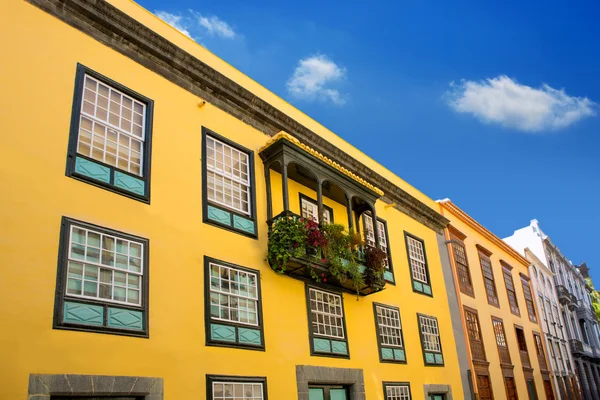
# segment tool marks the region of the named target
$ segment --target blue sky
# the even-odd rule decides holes
[[[412,1],[368,4],[349,0],[343,3],[312,1],[295,2],[265,1],[253,4],[243,1],[197,2],[188,0],[141,0],[142,5],[171,23],[232,65],[293,104],[434,199],[449,198],[501,238],[537,218],[542,228],[574,263],[586,261],[600,287],[600,259],[595,228],[600,224],[600,117],[600,47],[600,4],[596,2],[536,1]]]

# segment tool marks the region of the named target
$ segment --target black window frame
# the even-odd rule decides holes
[[[384,227],[385,237],[387,245],[387,252],[389,271],[392,275],[392,280],[385,279],[386,282],[391,284],[395,286],[396,285],[395,278],[394,268],[392,259],[391,246],[389,238],[388,227],[387,221],[382,218],[377,217],[377,222],[381,222]],[[363,229],[366,236],[366,223],[363,215],[362,221]],[[373,218],[372,214],[368,211],[366,211],[362,214],[366,214]],[[374,223],[374,229],[379,229],[376,225],[378,224]],[[385,274],[385,267],[384,269],[384,276]],[[377,245],[379,246],[379,242]]]
[[[258,228],[256,206],[256,183],[255,170],[254,151],[243,146],[227,138],[204,126],[201,127],[202,138],[202,219],[204,223],[230,231],[254,239],[258,239]],[[207,186],[207,135],[230,146],[248,155],[248,160],[250,191],[250,214],[249,216],[236,210],[209,200]],[[230,214],[230,223],[226,224],[209,218],[208,208],[209,206]],[[236,216],[253,222],[254,226],[253,232],[249,232],[235,227],[234,220]]]
[[[412,400],[412,392],[410,384],[410,382],[402,382],[388,381],[384,381],[382,382],[383,390],[383,398],[384,400],[388,400],[387,393],[387,387],[390,386],[407,386],[409,390],[409,395],[411,400]]]
[[[154,104],[153,100],[77,62],[75,78],[73,101],[69,134],[66,169],[66,176],[107,190],[150,205],[151,181],[151,159]],[[87,156],[82,155],[77,153],[77,148],[84,83],[86,74],[91,77],[132,97],[146,105],[145,126],[141,171],[143,176],[136,175]],[[82,159],[102,166],[110,170],[109,183],[87,176],[76,171],[76,162],[78,157]],[[142,195],[114,186],[115,171],[144,182],[144,194]]]
[[[305,200],[310,203],[318,207],[318,202],[309,196],[301,192],[299,192],[299,211],[298,215],[302,216],[302,200]],[[334,222],[334,212],[332,208],[324,204],[323,205],[323,209],[328,211],[330,214],[330,223],[333,224]],[[321,225],[325,221],[321,221],[322,217],[321,217],[319,222]]]
[[[149,264],[149,239],[140,237],[90,223],[63,216],[61,222],[56,286],[53,321],[53,329],[101,333],[144,338],[149,338],[149,281],[150,277]],[[88,229],[108,234],[128,240],[140,242],[144,245],[142,271],[141,306],[130,306],[125,304],[103,301],[99,299],[89,299],[66,295],[66,289],[68,269],[68,258],[70,231],[72,224]],[[98,326],[72,323],[63,321],[64,313],[64,305],[66,301],[83,304],[104,307],[104,326]],[[108,327],[108,307],[142,312],[143,316],[142,320],[143,330],[138,330]]]
[[[245,376],[223,375],[218,375],[206,374],[206,400],[213,400],[213,386],[212,386],[215,381],[219,381],[231,383],[258,383],[262,384],[263,388],[263,400],[268,400],[267,376]]]
[[[433,292],[433,286],[431,280],[428,260],[427,258],[425,242],[424,240],[404,230],[404,236],[406,249],[406,253],[411,281],[411,287],[413,292],[421,294],[430,297],[434,297]],[[431,292],[430,294],[423,291],[417,290],[415,287],[415,282],[423,284],[422,282],[414,280],[412,266],[408,241],[409,237],[413,239],[422,243],[425,263],[425,267],[428,284],[430,288]]]
[[[331,290],[331,288],[321,284],[305,283],[305,289],[306,303],[310,351],[311,356],[327,357],[347,359],[350,359],[350,352],[349,339],[346,320],[343,291]],[[343,317],[344,340],[327,337],[315,336],[313,330],[312,323],[312,312],[310,304],[310,288],[340,296],[341,300],[341,306]],[[314,337],[329,340],[335,340],[341,342],[345,342],[346,346],[347,354],[335,353],[333,351],[329,352],[323,352],[315,350],[314,341]]]
[[[379,357],[380,362],[382,363],[407,364],[406,347],[403,334],[404,329],[403,328],[400,310],[399,307],[380,303],[373,302],[373,308],[375,323]],[[380,329],[377,312],[377,307],[386,308],[394,310],[398,312],[400,324],[400,335],[402,343],[402,347],[398,349],[404,350],[404,360],[388,359],[384,359],[382,352],[382,347],[388,347],[382,343],[380,333],[379,331]]]
[[[438,319],[437,317],[421,313],[417,313],[417,323],[423,358],[424,366],[445,367],[445,358],[443,353],[443,349],[441,337],[441,332]],[[438,331],[439,332],[440,350],[439,352],[428,350],[426,351],[424,347],[424,339],[422,331],[421,322],[420,318],[421,316],[429,318],[435,319]],[[431,363],[426,360],[425,352],[436,354],[440,354],[442,357],[442,364],[436,363]]]
[[[251,350],[266,351],[264,332],[264,327],[262,307],[262,297],[261,278],[260,271],[235,264],[211,257],[205,255],[204,260],[204,276],[205,286],[204,290],[205,316],[205,345],[210,346],[234,348]],[[257,275],[257,294],[258,298],[257,309],[257,317],[259,326],[255,327],[251,325],[215,319],[212,319],[210,307],[210,263],[214,263],[220,265],[230,268]],[[236,342],[217,340],[211,338],[211,322],[221,325],[233,326],[235,329]],[[258,345],[239,343],[239,328],[243,328],[259,330],[261,337],[261,343]]]

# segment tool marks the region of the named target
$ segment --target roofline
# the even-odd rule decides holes
[[[69,0],[25,0],[30,3],[152,71],[157,74],[271,137],[283,130],[338,164],[342,167],[364,178],[366,182],[383,190],[386,194],[381,200],[393,205],[396,209],[435,231],[441,233],[449,221],[440,214],[434,207],[427,204],[330,142],[318,134],[195,56],[159,34],[115,6],[105,1]]]
[[[549,275],[553,277],[554,277],[555,273],[550,270],[535,254],[534,252],[529,249],[529,247],[524,248],[525,257],[530,256],[533,260],[533,265],[543,269]]]
[[[525,267],[528,268],[531,264],[531,262],[509,245],[482,225],[456,205],[449,199],[444,199],[436,201],[440,206],[443,214],[443,209],[447,210],[458,218],[463,222],[510,255]]]

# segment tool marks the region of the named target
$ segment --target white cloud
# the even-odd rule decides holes
[[[195,40],[201,40],[203,35],[215,36],[228,39],[235,39],[237,35],[231,27],[224,21],[215,16],[205,17],[195,11],[190,9],[188,15],[180,15],[158,10],[154,14],[185,35]]]
[[[566,128],[579,120],[596,114],[597,104],[585,97],[575,97],[567,95],[563,89],[557,90],[544,83],[539,89],[520,84],[507,76],[502,75],[495,78],[490,78],[479,82],[464,80],[459,84],[450,83],[451,89],[447,94],[449,105],[457,112],[471,114],[486,123],[496,123],[506,127],[528,132],[538,132]]]
[[[300,60],[292,76],[287,83],[287,88],[290,94],[296,97],[311,100],[315,99],[328,100],[338,105],[343,105],[346,101],[337,89],[328,88],[327,85],[345,78],[346,74],[346,68],[340,67],[324,55],[316,55]]]
[[[186,26],[186,22],[184,17],[166,12],[162,11],[155,11],[155,15],[157,16],[170,25],[185,35],[191,38],[191,35]]]
[[[194,15],[196,19],[198,24],[203,27],[207,31],[209,35],[214,36],[218,36],[229,39],[234,39],[236,36],[236,34],[229,24],[224,21],[220,19],[216,16],[206,17],[197,12],[190,10],[190,12]]]

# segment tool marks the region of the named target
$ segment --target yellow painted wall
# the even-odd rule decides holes
[[[532,332],[542,333],[540,326],[529,321],[520,275],[520,272],[529,276],[528,268],[519,261],[442,206],[442,214],[450,220],[450,224],[467,236],[464,240],[471,275],[475,298],[460,293],[461,311],[463,305],[477,310],[487,358],[489,362],[490,378],[495,399],[506,398],[506,394],[492,321],[492,316],[502,319],[504,324],[505,334],[514,370],[514,377],[520,399],[529,399],[515,332],[515,324],[523,327],[531,364],[534,369],[534,378],[538,399],[544,399],[545,395]],[[478,252],[476,245],[479,245],[492,252],[491,259],[500,308],[492,306],[488,304]],[[512,275],[521,316],[519,317],[511,313],[501,263],[501,259],[513,267]],[[468,334],[465,329],[465,335],[468,341]]]
[[[0,256],[1,264],[0,295],[2,326],[0,333],[0,399],[25,399],[29,373],[126,375],[164,377],[166,399],[200,399],[205,391],[205,374],[267,376],[270,399],[294,399],[296,391],[295,364],[363,368],[368,399],[383,399],[382,381],[410,381],[414,399],[423,399],[423,384],[451,384],[455,400],[464,398],[435,233],[402,213],[377,203],[377,215],[387,220],[397,285],[359,301],[353,295],[344,295],[351,360],[310,357],[304,283],[272,272],[264,261],[267,249],[265,187],[262,162],[256,154],[256,188],[259,235],[258,241],[202,223],[201,160],[201,129],[202,125],[256,152],[269,138],[210,104],[199,110],[197,97],[22,0],[9,0],[0,16],[3,57],[0,67],[0,176],[3,191],[0,200]],[[150,339],[52,329],[60,224],[62,215],[150,239]],[[152,160],[152,199],[151,206],[65,176],[65,170],[75,71],[78,62],[148,97],[155,100]],[[207,255],[261,271],[266,352],[205,346],[203,257]],[[400,306],[408,365],[379,363],[372,301]],[[403,233],[404,229],[425,240],[434,298],[412,293]],[[415,313],[420,312],[438,317],[446,367],[424,367]],[[191,42],[183,44],[242,82],[265,93],[257,84],[219,64],[214,56]],[[161,32],[170,29],[134,5],[123,0],[114,2]],[[382,168],[328,132],[325,136],[380,172]],[[281,107],[313,126],[317,124],[288,105]],[[326,200],[325,204],[336,206],[335,219],[345,223],[345,210]],[[407,190],[415,191],[398,178],[393,178]],[[299,201],[297,195],[291,195],[292,203]],[[188,39],[178,37],[178,45]]]

